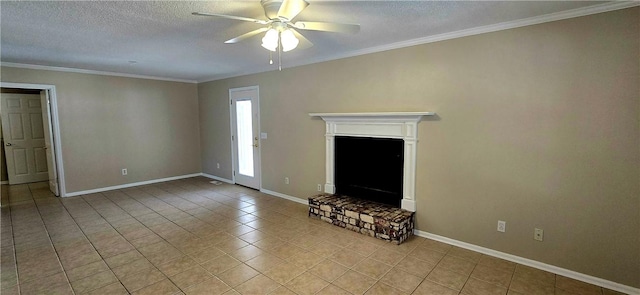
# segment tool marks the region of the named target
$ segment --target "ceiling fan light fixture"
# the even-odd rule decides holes
[[[263,47],[268,50],[272,51],[276,51],[278,44],[279,35],[278,31],[272,28],[271,29],[270,28],[262,39],[262,47]]]
[[[295,36],[292,30],[291,29],[287,29],[282,32],[280,37],[281,39],[282,46],[282,50],[285,52],[295,49],[298,45],[299,41]]]

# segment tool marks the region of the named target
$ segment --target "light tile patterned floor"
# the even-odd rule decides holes
[[[10,203],[1,210],[1,294],[305,294],[581,294],[619,294],[612,291],[549,273],[416,236],[399,246],[348,231],[307,217],[307,206],[234,185],[213,185],[206,178],[197,177],[188,179],[62,199],[54,197],[49,193],[45,183],[2,187],[2,197]]]

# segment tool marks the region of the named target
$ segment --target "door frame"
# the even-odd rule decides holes
[[[256,107],[258,111],[257,126],[257,133],[256,135],[259,139],[258,149],[259,161],[259,165],[258,190],[262,190],[262,175],[261,150],[262,146],[261,137],[260,114],[259,93],[259,85],[254,86],[238,87],[229,89],[229,103],[230,125],[230,133],[231,137],[230,140],[232,161],[232,175],[231,179],[233,184],[236,184],[236,178],[235,171],[236,173],[235,156],[236,158],[235,152],[234,141],[233,137],[235,133],[234,127],[235,123],[233,122],[234,116],[233,111],[231,93],[238,91],[255,90],[257,95],[256,96]]]
[[[59,119],[57,103],[56,89],[55,85],[41,84],[15,83],[7,82],[0,82],[0,87],[5,88],[32,89],[44,91],[48,91],[49,95],[50,109],[51,115],[49,119],[53,135],[54,156],[56,164],[58,188],[60,197],[65,197],[66,193],[63,163],[61,139],[60,134]]]

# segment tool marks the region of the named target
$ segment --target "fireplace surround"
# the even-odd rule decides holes
[[[326,125],[325,142],[326,150],[325,154],[326,180],[324,187],[324,193],[335,194],[335,136],[341,136],[382,138],[399,139],[404,140],[404,154],[401,208],[412,212],[416,212],[415,195],[416,146],[418,140],[417,135],[417,124],[425,116],[434,116],[434,112],[387,112],[383,113],[310,113],[310,117],[320,117],[324,120]]]

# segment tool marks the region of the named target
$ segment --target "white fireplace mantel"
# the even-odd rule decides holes
[[[383,113],[309,113],[313,117],[321,117],[326,123],[326,182],[324,188],[325,193],[335,193],[334,171],[335,159],[335,136],[373,137],[380,138],[392,138],[404,140],[403,198],[401,204],[402,209],[416,212],[415,195],[416,147],[417,141],[417,125],[423,116],[434,116],[434,112],[385,112]]]

